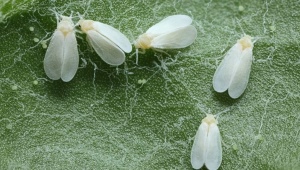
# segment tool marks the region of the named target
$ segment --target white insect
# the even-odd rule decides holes
[[[87,34],[87,40],[88,42],[102,59],[102,60],[108,64],[115,66],[121,65],[125,60],[125,56],[124,52],[128,53],[132,51],[132,46],[130,42],[124,34],[123,34],[118,30],[109,25],[99,22],[91,20],[82,20],[82,18],[79,22],[82,31]]]
[[[192,20],[189,16],[183,15],[173,15],[164,19],[158,23],[148,29],[144,34],[140,35],[134,43],[136,50],[136,62],[138,62],[138,49],[142,49],[143,52],[147,49],[151,48],[155,50],[164,49],[172,49],[185,48],[193,43],[197,36],[197,31],[195,27],[191,25]]]
[[[64,16],[60,16],[61,20],[57,17],[58,22],[57,27],[52,37],[48,48],[45,55],[44,62],[44,69],[47,75],[50,79],[57,80],[61,78],[64,82],[70,81],[75,75],[77,71],[79,62],[79,58],[76,38],[75,35],[74,25],[72,19],[69,17]]]
[[[252,53],[254,42],[251,41],[252,37],[247,35],[243,35],[245,36],[239,39],[235,45],[229,50],[215,72],[213,79],[213,87],[215,91],[219,92],[223,92],[228,90],[229,96],[234,99],[240,97],[245,90],[249,79],[252,61],[253,59]]]
[[[207,116],[203,119],[201,124],[199,127],[195,137],[191,152],[191,163],[193,168],[195,169],[199,169],[205,164],[206,167],[210,170],[214,170],[218,169],[222,161],[222,156],[221,139],[219,130],[217,125],[217,121],[212,114],[207,114]]]

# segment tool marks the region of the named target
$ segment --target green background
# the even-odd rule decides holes
[[[300,2],[294,1],[209,1],[189,0],[129,1],[86,1],[4,0],[0,4],[0,169],[192,169],[190,163],[190,152],[194,136],[205,114],[221,114],[218,119],[222,138],[223,160],[220,169],[298,169],[300,165],[300,123],[299,119],[300,79],[300,34]],[[53,10],[68,17],[73,11],[74,23],[78,20],[78,11],[86,19],[91,19],[111,25],[125,34],[132,42],[150,27],[169,15],[178,14],[185,14],[193,17],[193,25],[198,29],[198,36],[195,42],[188,48],[176,50],[165,50],[171,57],[149,49],[146,54],[139,54],[139,65],[135,65],[135,57],[129,58],[134,52],[127,54],[126,63],[116,68],[105,64],[96,53],[92,51],[85,40],[85,35],[78,33],[77,37],[80,56],[80,67],[72,82],[53,81],[47,78],[43,69],[43,61],[46,50],[42,47],[43,41],[49,39],[56,28],[56,19]],[[248,86],[243,95],[235,100],[229,98],[227,92],[220,94],[213,91],[212,84],[213,74],[228,49],[245,33],[259,38],[253,48],[254,60]],[[138,80],[147,80],[146,84],[139,84]],[[40,42],[35,42],[33,38],[38,38]],[[30,26],[35,31],[29,31]]]

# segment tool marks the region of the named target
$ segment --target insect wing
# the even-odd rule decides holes
[[[93,28],[98,32],[104,36],[115,44],[125,52],[128,53],[132,51],[132,46],[130,42],[127,37],[118,30],[109,25],[98,22],[95,21],[93,24]]]
[[[222,92],[226,91],[229,87],[232,79],[235,73],[237,65],[239,64],[241,55],[242,53],[242,48],[240,44],[238,43],[236,43],[227,53],[224,58],[221,62],[216,71],[213,77],[213,86],[214,90],[218,92]]]
[[[57,30],[56,30],[53,35],[48,48],[47,49],[44,60],[44,69],[46,74],[49,78],[53,80],[57,80],[61,78],[61,73],[63,61],[64,50],[64,36],[62,32]]]
[[[197,31],[195,27],[190,25],[185,27],[177,29],[172,32],[161,35],[154,38],[151,43],[151,47],[155,48],[166,49],[170,49],[183,48],[188,46],[192,44],[197,36]]]
[[[210,170],[217,170],[219,167],[222,161],[222,155],[221,140],[220,133],[218,128],[216,124],[212,123],[209,127],[209,131],[207,136],[206,145],[205,143],[206,149],[206,153],[205,166]]]
[[[65,37],[64,46],[63,51],[64,49],[64,54],[62,66],[61,71],[61,79],[66,82],[70,81],[75,75],[77,71],[79,62],[79,57],[77,45],[76,37],[74,32],[69,32]]]
[[[228,92],[231,98],[238,98],[245,90],[248,83],[250,74],[253,57],[252,54],[252,48],[246,48],[242,53],[240,57],[241,58],[240,61],[229,87]]]
[[[155,36],[172,32],[182,27],[185,27],[191,24],[192,22],[192,20],[189,16],[185,15],[173,15],[164,19],[158,23],[149,28],[146,32],[148,34],[152,36]]]
[[[93,48],[96,52],[102,59],[104,61],[108,64],[112,65],[117,66],[121,64],[125,61],[125,55],[123,51],[115,44],[105,37],[96,31],[94,30],[89,30],[87,33],[87,37],[89,42],[92,46]]]
[[[206,152],[207,136],[208,128],[208,124],[204,122],[199,126],[199,127],[195,137],[191,152],[191,163],[193,168],[195,169],[199,169],[203,166],[205,162]]]

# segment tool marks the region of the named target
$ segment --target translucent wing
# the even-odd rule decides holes
[[[53,80],[57,80],[61,78],[61,72],[63,60],[64,51],[63,53],[64,45],[64,36],[62,32],[57,30],[56,30],[53,35],[48,48],[47,49],[44,60],[44,69],[46,74],[49,78]]]
[[[240,61],[240,59],[242,52],[242,46],[238,43],[236,43],[227,53],[222,61],[218,67],[213,77],[213,87],[215,91],[219,92],[223,92],[227,90],[229,88],[230,84],[231,81],[236,71],[236,68]]]
[[[238,98],[244,91],[246,89],[247,83],[248,83],[251,69],[252,61],[252,48],[246,48],[242,53],[240,57],[241,57],[240,62],[237,68],[229,87],[228,92],[231,98]]]
[[[195,137],[191,152],[191,163],[193,168],[196,169],[200,169],[204,164],[205,160],[206,146],[207,140],[208,124],[204,122],[199,126],[199,127]]]
[[[125,60],[125,55],[123,51],[116,45],[107,38],[102,35],[96,31],[94,30],[89,30],[87,33],[87,38],[89,42],[92,46],[93,48],[96,52],[102,59],[104,61],[108,64],[117,66],[118,65],[122,64]]]
[[[166,49],[170,49],[183,48],[188,46],[192,44],[197,36],[197,31],[195,27],[190,25],[189,26],[183,27],[173,31],[173,32],[168,33],[160,35],[154,38],[151,42],[151,47],[155,48]]]
[[[114,43],[119,47],[125,52],[128,53],[132,51],[132,46],[130,42],[127,37],[118,30],[109,25],[94,21],[93,24],[93,28],[98,32]]]
[[[77,44],[76,38],[74,32],[71,32],[66,35],[64,43],[64,54],[62,66],[61,75],[61,79],[66,82],[70,81],[75,75],[77,71],[79,62],[79,58]]]
[[[220,133],[218,128],[216,124],[212,123],[209,127],[209,131],[207,137],[206,144],[205,144],[207,148],[206,152],[206,156],[205,165],[209,170],[217,170],[221,164],[222,160],[222,155],[221,140]]]
[[[192,19],[189,16],[185,15],[173,15],[164,19],[158,23],[148,29],[148,30],[145,32],[151,36],[155,36],[168,33],[173,31],[182,27],[185,27],[191,24],[192,23]]]

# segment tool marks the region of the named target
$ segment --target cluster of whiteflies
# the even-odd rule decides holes
[[[57,21],[58,23],[57,28],[53,35],[46,53],[44,61],[44,69],[47,75],[50,79],[57,80],[61,78],[64,82],[70,81],[75,75],[78,68],[79,60],[76,37],[75,36],[75,25],[70,17],[60,16]],[[183,15],[173,15],[164,19],[147,30],[144,34],[140,35],[134,43],[136,49],[136,56],[138,53],[138,49],[146,50],[150,48],[155,49],[172,49],[185,48],[193,43],[197,36],[197,32],[195,27],[191,25],[192,20],[189,16]],[[127,37],[118,30],[109,25],[99,22],[91,20],[85,20],[81,19],[78,23],[83,33],[87,34],[87,41],[92,46],[95,51],[102,59],[105,63],[115,66],[121,65],[125,60],[125,56],[124,52],[129,53],[132,51],[132,46]]]
[[[46,53],[44,61],[44,70],[49,78],[55,80],[61,79],[65,82],[70,81],[75,75],[77,71],[79,63],[79,57],[75,32],[75,27],[79,25],[83,33],[87,34],[87,40],[94,50],[102,59],[105,63],[115,66],[121,65],[125,60],[125,53],[130,53],[132,50],[132,45],[126,36],[116,29],[109,25],[99,22],[91,20],[79,20],[78,24],[74,25],[71,17],[61,16],[57,19],[57,28],[53,35]],[[252,36],[244,35],[226,54],[223,60],[218,67],[213,77],[213,87],[215,91],[220,92],[228,91],[230,97],[235,98],[240,97],[245,90],[248,82],[252,61],[252,53],[253,47]],[[189,16],[183,15],[173,15],[164,19],[150,28],[133,43],[136,49],[137,63],[139,48],[144,52],[147,49],[152,49],[160,51],[160,49],[173,49],[184,48],[192,44],[197,36],[197,31],[195,27],[191,25],[192,20]],[[194,169],[199,169],[204,165],[211,170],[219,168],[222,160],[222,153],[220,132],[217,126],[217,122],[213,115],[208,115],[202,121],[195,138],[191,153],[191,163]]]

